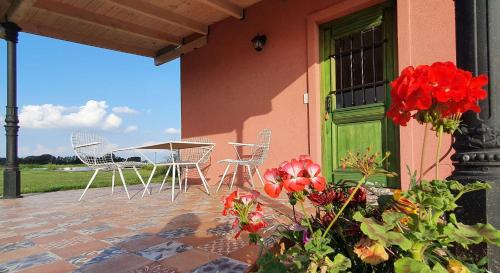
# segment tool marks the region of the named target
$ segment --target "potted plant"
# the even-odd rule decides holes
[[[349,153],[342,161],[342,167],[356,169],[363,175],[359,181],[345,181],[335,184],[326,182],[319,165],[306,156],[284,162],[278,167],[266,171],[264,192],[272,198],[278,197],[283,190],[287,192],[294,214],[290,225],[281,225],[276,227],[281,237],[288,244],[280,243],[260,257],[252,269],[257,272],[305,272],[310,273],[367,272],[426,273],[452,273],[485,272],[483,260],[477,261],[470,255],[453,251],[458,247],[464,248],[481,243],[500,245],[500,232],[488,223],[466,225],[458,221],[454,213],[457,200],[465,193],[490,188],[487,183],[480,182],[464,185],[459,182],[439,179],[439,152],[443,134],[453,134],[459,127],[461,114],[468,111],[480,112],[477,101],[486,98],[486,93],[482,88],[487,82],[486,76],[473,77],[471,73],[460,69],[450,62],[437,62],[429,66],[407,67],[391,84],[392,103],[387,115],[397,124],[405,126],[410,119],[414,119],[435,131],[439,140],[436,154],[435,179],[427,181],[422,178],[422,167],[411,176],[411,187],[406,191],[395,190],[391,197],[382,197],[374,204],[367,203],[368,180],[374,175],[392,176],[397,175],[380,168],[390,154],[382,155],[368,149],[363,153]],[[236,216],[233,227],[238,227],[237,237],[241,231],[249,232],[250,243],[263,244],[260,230],[268,225],[264,220],[262,205],[258,200],[259,192],[253,191],[245,195],[235,191],[225,199],[224,213]],[[314,207],[314,212],[306,209],[305,202]],[[299,208],[302,213],[295,213],[295,207]],[[424,139],[422,154],[426,152]]]

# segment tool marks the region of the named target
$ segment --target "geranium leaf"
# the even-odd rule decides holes
[[[268,252],[259,259],[258,258],[257,264],[259,267],[259,273],[286,273],[287,271],[286,266],[281,263],[279,259],[270,253]]]
[[[336,273],[347,272],[347,271],[351,266],[351,260],[343,255],[341,254],[337,254],[334,258],[333,263],[332,261],[330,266],[329,264],[329,273]]]
[[[437,263],[433,266],[432,273],[449,273],[448,270],[445,269],[441,264]]]
[[[391,231],[394,227],[394,224],[380,225],[375,219],[371,218],[364,218],[358,211],[353,218],[357,221],[361,222],[361,231],[371,239],[378,242],[384,246],[393,245],[399,246],[402,250],[408,250],[412,247],[412,242],[406,238],[403,234],[397,232]],[[397,215],[388,214],[386,217],[393,218]]]
[[[455,225],[448,224],[443,230],[450,240],[458,243],[465,247],[471,244],[477,244],[483,242],[491,243],[500,246],[500,231],[496,229],[490,224],[486,224],[466,225],[459,223]]]
[[[395,273],[433,273],[429,266],[424,263],[408,257],[407,257],[397,260],[394,264]]]
[[[467,184],[465,185],[463,189],[464,192],[469,192],[473,191],[490,189],[491,187],[488,183],[480,182],[478,181],[473,183]]]
[[[394,211],[385,211],[382,215],[382,216],[384,223],[396,226],[399,221],[406,216],[405,215],[405,214],[400,212]]]

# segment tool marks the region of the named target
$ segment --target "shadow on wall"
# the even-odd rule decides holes
[[[264,128],[270,128],[273,132],[270,163],[274,164],[279,160],[271,154],[279,149],[279,159],[308,152],[308,107],[303,102],[303,95],[307,88],[307,67],[306,18],[308,14],[341,1],[316,1],[312,4],[308,1],[262,1],[247,9],[245,20],[228,19],[211,26],[208,45],[181,57],[182,119],[183,137],[213,136],[218,145],[215,152],[215,159],[235,156],[229,152],[230,147],[222,147],[226,141],[246,142],[255,141],[257,133]],[[256,52],[250,41],[258,32],[267,35],[267,42],[262,52]],[[238,176],[240,182],[243,174]],[[213,178],[215,173],[210,171]]]

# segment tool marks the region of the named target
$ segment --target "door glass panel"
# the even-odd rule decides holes
[[[334,39],[334,54],[330,57],[334,60],[335,66],[336,80],[333,92],[336,98],[336,107],[337,109],[376,103],[385,101],[385,92],[383,74],[383,46],[384,42],[382,31],[380,26],[376,26],[362,31],[355,32],[345,36]]]

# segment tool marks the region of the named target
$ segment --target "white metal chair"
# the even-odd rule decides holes
[[[118,170],[121,180],[128,198],[131,199],[128,191],[126,185],[122,170],[125,169],[134,169],[135,172],[144,186],[146,185],[136,167],[141,167],[145,163],[132,161],[127,160],[131,157],[126,157],[125,161],[115,162],[114,145],[104,138],[95,134],[87,132],[74,132],[71,137],[71,141],[74,152],[81,161],[91,169],[95,170],[82,195],[80,196],[79,201],[81,200],[99,172],[100,171],[112,171],[112,195],[114,191],[115,181],[115,172]]]
[[[269,129],[263,129],[258,135],[257,144],[252,144],[229,142],[228,144],[232,145],[236,151],[237,159],[225,159],[218,162],[220,163],[227,164],[226,168],[220,181],[216,191],[218,192],[231,165],[234,165],[234,171],[230,186],[230,190],[234,183],[237,171],[239,166],[245,166],[248,172],[250,184],[254,188],[252,173],[252,169],[256,169],[255,170],[262,184],[264,184],[262,177],[259,171],[258,167],[262,165],[264,161],[267,157],[270,147],[271,135],[272,131]],[[237,149],[241,147],[247,147],[251,148],[251,153],[249,157],[243,157]]]
[[[212,146],[202,147],[183,149],[179,151],[177,159],[165,164],[169,166],[167,172],[163,181],[160,187],[159,191],[160,193],[172,168],[174,176],[176,170],[179,177],[179,190],[182,191],[182,181],[180,175],[183,170],[184,176],[184,192],[188,191],[187,190],[187,182],[189,170],[191,168],[196,168],[207,194],[209,194],[208,184],[203,174],[202,170],[210,161],[210,157],[213,150],[215,146],[213,144]],[[210,139],[201,137],[202,138],[194,138],[184,139],[181,141],[194,142],[207,143],[211,143]],[[172,201],[174,200],[175,194],[175,188],[172,184]]]

